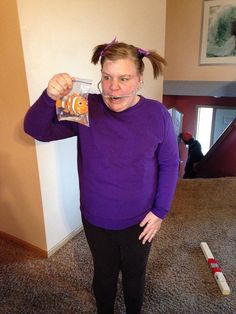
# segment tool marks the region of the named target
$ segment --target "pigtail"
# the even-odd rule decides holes
[[[163,74],[164,65],[165,66],[167,65],[167,61],[162,57],[155,51],[154,50],[150,50],[148,55],[146,55],[146,58],[148,58],[152,65],[153,69],[153,73],[155,80],[158,77]]]
[[[155,79],[164,73],[163,72],[164,66],[168,65],[167,64],[166,60],[162,57],[154,50],[147,50],[123,43],[118,43],[115,37],[111,42],[107,44],[103,44],[99,45],[94,48],[92,57],[90,62],[96,65],[100,59],[102,66],[105,57],[112,60],[116,60],[120,58],[125,58],[130,57],[134,62],[139,72],[139,73],[143,74],[144,68],[144,64],[143,59],[144,57],[148,58],[152,65],[153,71],[153,75]]]
[[[95,66],[99,61],[100,57],[101,57],[102,53],[107,45],[108,44],[101,44],[103,45],[99,45],[94,48],[93,53],[91,60],[91,64],[92,62]]]

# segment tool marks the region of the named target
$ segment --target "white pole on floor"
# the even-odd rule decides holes
[[[200,245],[206,259],[211,269],[215,279],[223,295],[229,295],[230,293],[230,289],[222,272],[218,263],[215,259],[207,243],[202,241]]]

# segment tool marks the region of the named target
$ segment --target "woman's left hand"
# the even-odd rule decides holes
[[[158,217],[150,211],[141,222],[140,225],[140,227],[145,227],[142,233],[140,234],[139,239],[140,240],[142,240],[142,244],[144,244],[147,242],[145,241],[151,242],[154,237],[159,230],[160,230],[161,224],[163,220],[162,219]]]

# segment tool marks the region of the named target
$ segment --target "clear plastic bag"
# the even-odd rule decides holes
[[[88,95],[91,87],[92,81],[84,79],[77,78],[73,78],[73,85],[72,89],[69,94],[60,99],[56,100],[56,108],[58,120],[64,120],[73,121],[84,125],[89,127],[89,123],[88,100]]]

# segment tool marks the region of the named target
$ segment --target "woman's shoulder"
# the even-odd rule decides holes
[[[89,103],[90,101],[94,101],[98,102],[102,99],[101,94],[91,93],[89,94],[88,95],[88,99]]]
[[[155,106],[159,108],[165,107],[163,103],[157,99],[147,98],[143,96],[139,96],[143,99],[144,102],[150,105]]]
[[[144,104],[148,107],[149,111],[153,111],[153,113],[156,113],[161,114],[165,116],[167,115],[168,116],[170,115],[166,106],[161,102],[159,100],[148,98],[141,96]]]

